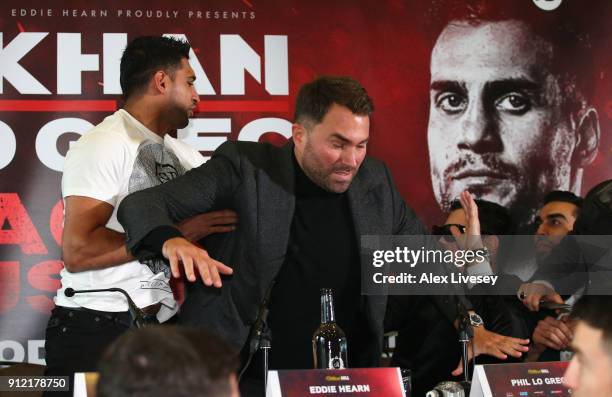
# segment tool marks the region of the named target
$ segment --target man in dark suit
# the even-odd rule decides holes
[[[244,345],[261,301],[272,282],[276,279],[270,303],[270,319],[274,343],[273,356],[281,354],[285,328],[297,333],[304,328],[305,341],[293,334],[294,343],[303,345],[297,353],[295,345],[286,348],[293,353],[281,367],[312,366],[310,339],[319,322],[319,287],[333,287],[339,324],[351,338],[367,327],[369,349],[352,348],[350,366],[377,364],[382,339],[382,324],[386,302],[385,296],[360,296],[359,235],[424,234],[424,229],[399,195],[384,164],[365,155],[369,135],[369,116],[373,109],[373,103],[359,83],[349,78],[322,77],[304,86],[298,95],[291,142],[280,148],[265,143],[229,142],[222,145],[207,163],[163,189],[151,189],[130,196],[120,205],[119,218],[128,231],[128,247],[138,258],[162,254],[170,261],[174,276],[178,275],[180,259],[188,280],[195,281],[194,266],[205,283],[190,283],[181,315],[184,322],[209,328],[223,335],[238,349]],[[241,219],[236,231],[220,239],[208,241],[204,250],[188,242],[173,225],[177,219],[228,205],[235,209]],[[223,287],[218,289],[209,286],[222,287],[218,271],[228,271],[221,262],[234,268],[232,277],[223,280]],[[303,313],[298,317],[292,314],[298,306]]]
[[[359,83],[351,78],[323,77],[303,86],[298,94],[291,141],[281,148],[266,144],[243,142],[228,142],[222,145],[208,162],[174,181],[128,196],[119,208],[119,219],[127,231],[127,244],[130,251],[139,258],[162,255],[168,259],[175,278],[183,271],[189,281],[186,300],[182,307],[181,318],[187,324],[201,326],[222,335],[236,348],[242,349],[248,341],[249,331],[256,318],[260,303],[270,289],[269,320],[272,336],[271,368],[312,368],[311,336],[319,323],[319,290],[322,286],[334,290],[337,322],[347,335],[349,347],[349,367],[377,366],[382,348],[383,325],[387,296],[362,296],[360,292],[359,239],[360,235],[425,235],[426,231],[398,193],[387,168],[382,162],[366,157],[372,101]],[[193,245],[173,226],[177,221],[199,213],[226,207],[235,208],[240,220],[237,231],[205,241],[205,249]],[[454,297],[432,297],[451,325],[456,317]],[[198,271],[204,283],[194,283]],[[232,274],[222,280],[219,273]]]

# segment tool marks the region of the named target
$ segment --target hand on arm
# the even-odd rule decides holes
[[[184,238],[180,237],[176,237],[168,240],[163,244],[162,251],[163,256],[169,260],[173,277],[178,278],[181,273],[181,265],[188,280],[192,282],[196,281],[196,268],[203,282],[207,287],[213,285],[219,289],[222,285],[220,274],[229,275],[233,273],[233,269],[211,258],[205,250],[198,247]]]
[[[191,241],[197,241],[211,234],[229,232],[235,230],[236,224],[238,220],[237,214],[234,211],[225,209],[227,210],[214,211],[197,215],[182,221],[177,226],[177,227],[184,237]]]
[[[103,201],[81,196],[68,196],[65,201],[65,213],[62,243],[62,258],[67,269],[72,272],[77,272],[104,268],[122,264],[134,259],[127,251],[125,245],[125,234],[109,229],[105,226],[113,211],[113,206]]]

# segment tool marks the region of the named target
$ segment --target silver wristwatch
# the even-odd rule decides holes
[[[470,324],[475,327],[483,326],[484,324],[483,319],[479,315],[475,313],[470,313],[469,316]]]

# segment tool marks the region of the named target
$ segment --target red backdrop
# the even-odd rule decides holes
[[[200,119],[220,119],[231,126],[202,134],[200,139],[213,147],[225,139],[238,139],[241,130],[250,122],[263,118],[290,119],[296,92],[300,85],[321,74],[349,75],[362,82],[375,102],[369,153],[387,163],[404,198],[428,226],[440,220],[441,215],[431,189],[426,136],[429,95],[429,44],[422,23],[434,1],[418,0],[315,1],[279,0],[186,1],[182,2],[152,1],[109,2],[56,1],[42,7],[40,1],[8,0],[0,3],[0,34],[3,53],[0,57],[2,88],[0,95],[0,283],[0,359],[40,362],[42,341],[52,295],[59,285],[61,220],[60,189],[61,172],[57,170],[71,140],[79,137],[74,131],[99,122],[118,105],[119,95],[113,92],[113,82],[103,74],[117,64],[106,58],[118,48],[104,48],[104,39],[111,40],[110,33],[123,33],[126,41],[137,36],[170,33],[186,35],[215,93],[201,93],[203,112],[195,116]],[[598,84],[593,102],[599,110],[602,134],[599,156],[586,171],[583,189],[587,189],[602,179],[610,177],[611,140],[608,135],[612,122],[612,86],[609,75],[612,63],[608,32],[603,30],[597,50]],[[221,84],[223,73],[233,73],[222,64],[221,40],[224,35],[238,35],[260,59],[260,81],[244,71],[245,94],[229,94]],[[276,78],[265,71],[266,62],[286,63],[288,83],[283,94],[283,73]],[[280,36],[280,50],[267,57],[265,43],[268,36]],[[281,90],[265,90],[267,81],[280,84]],[[71,59],[79,54],[97,54],[97,58]],[[524,0],[516,7],[536,7],[532,1]],[[74,63],[93,70],[73,71]],[[588,16],[593,10],[585,4],[584,13]],[[35,32],[48,32],[44,37],[32,36]],[[283,39],[288,53],[283,55]]]

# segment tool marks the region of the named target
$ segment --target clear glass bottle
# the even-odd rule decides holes
[[[335,317],[332,290],[327,288],[321,288],[321,323],[313,335],[312,341],[314,361],[314,367],[318,369],[339,369],[348,368],[347,351],[347,340],[345,334],[335,321]]]

